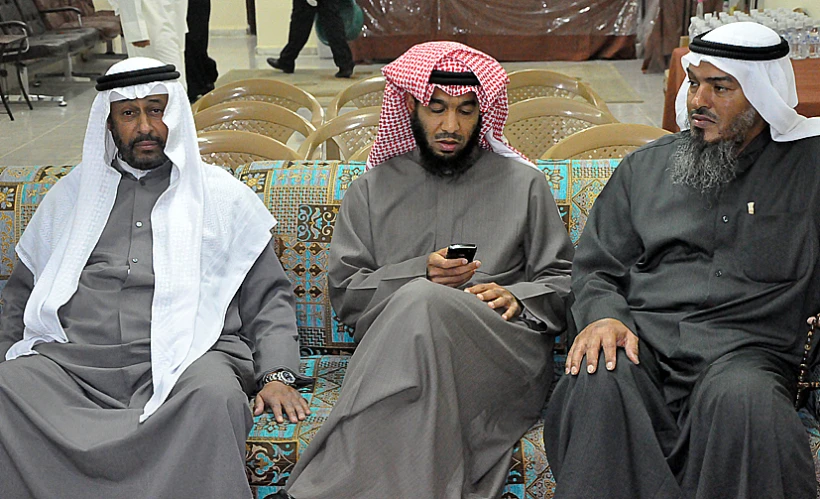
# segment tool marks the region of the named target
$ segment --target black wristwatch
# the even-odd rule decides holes
[[[262,380],[264,385],[273,381],[278,381],[288,386],[294,386],[296,381],[295,374],[288,369],[282,368],[271,372],[265,375]]]

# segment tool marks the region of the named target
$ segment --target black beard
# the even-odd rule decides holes
[[[751,107],[739,114],[732,122],[725,138],[711,143],[705,141],[703,131],[696,128],[690,128],[690,132],[676,150],[672,162],[671,174],[673,183],[690,186],[704,195],[717,192],[737,176],[738,157],[748,132],[754,127],[757,111]],[[692,113],[707,114],[708,110],[698,109]]]
[[[165,142],[158,137],[148,134],[140,134],[127,144],[122,140],[117,131],[115,126],[111,126],[110,130],[114,142],[118,150],[119,155],[130,167],[140,170],[151,170],[165,164],[169,159],[164,152]],[[162,150],[158,156],[152,158],[138,159],[134,153],[134,145],[138,142],[147,140],[156,142],[161,146]]]
[[[481,122],[481,117],[463,149],[449,156],[442,156],[435,153],[427,139],[425,130],[418,116],[418,107],[411,114],[411,129],[420,152],[421,166],[428,172],[439,177],[446,177],[457,178],[468,170],[474,165],[478,158],[476,151],[479,145]]]

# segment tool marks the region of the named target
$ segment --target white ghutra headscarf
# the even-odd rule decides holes
[[[182,372],[214,345],[221,333],[227,307],[253,264],[270,241],[270,230],[276,222],[255,193],[222,169],[202,162],[199,155],[193,118],[185,91],[178,81],[151,81],[100,91],[92,105],[84,143],[82,162],[50,189],[20,239],[16,251],[21,261],[34,274],[35,285],[24,312],[25,336],[8,350],[6,359],[37,353],[32,348],[42,342],[69,342],[57,312],[76,292],[81,273],[107,222],[115,200],[121,176],[111,165],[117,150],[106,124],[112,100],[135,99],[158,93],[168,93],[168,103],[162,119],[169,129],[165,151],[173,164],[169,186],[156,203],[151,214],[155,279],[151,316],[151,356],[154,393],[145,406],[140,422],[146,420],[166,399]],[[142,70],[156,71],[165,64],[149,58],[131,58],[111,66],[106,76]]]
[[[773,30],[760,24],[749,22],[739,22],[721,26],[698,37],[690,44],[690,52],[681,59],[684,71],[691,65],[699,66],[704,61],[737,79],[747,100],[769,125],[772,139],[778,142],[788,142],[820,135],[820,118],[807,118],[798,114],[795,110],[798,100],[793,69],[788,56],[788,44]],[[689,83],[685,78],[676,96],[676,121],[681,130],[689,129],[687,102]]]

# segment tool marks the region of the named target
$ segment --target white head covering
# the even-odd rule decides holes
[[[769,125],[772,139],[779,142],[788,142],[808,137],[820,135],[820,119],[801,116],[794,109],[798,102],[793,69],[788,55],[772,60],[744,60],[689,51],[681,60],[685,72],[690,64],[698,66],[703,62],[709,63],[724,72],[734,77],[739,83],[747,100]],[[774,30],[760,24],[749,22],[739,22],[721,26],[702,35],[703,41],[726,45],[736,48],[758,49],[778,46],[783,40]],[[676,99],[676,121],[681,130],[689,129],[687,106],[687,97],[689,82],[685,79],[678,92]]]
[[[222,169],[203,163],[199,155],[193,118],[183,86],[177,80],[138,84],[101,91],[92,105],[84,143],[82,162],[48,192],[19,241],[16,250],[20,260],[34,273],[35,285],[24,312],[25,336],[8,350],[7,359],[36,353],[32,348],[40,342],[68,342],[57,312],[76,292],[81,273],[106,224],[115,200],[121,175],[111,165],[117,149],[106,125],[112,99],[137,99],[166,91],[169,98],[163,117],[169,131],[164,151],[173,163],[169,187],[158,200],[151,214],[155,284],[151,314],[151,355],[154,394],[145,406],[141,421],[147,419],[165,400],[182,372],[213,345],[221,334],[226,310],[248,271],[268,243],[275,220],[254,193]],[[146,58],[131,58],[111,66],[107,75],[164,66],[162,62]]]

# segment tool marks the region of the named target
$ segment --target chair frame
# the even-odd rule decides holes
[[[366,79],[355,82],[337,94],[333,99],[328,106],[326,117],[327,122],[339,115],[341,110],[347,104],[352,102],[356,99],[369,94],[379,92],[383,93],[386,83],[385,77],[381,75],[377,75]],[[368,107],[370,106],[357,106],[357,108]]]
[[[192,111],[196,113],[220,103],[244,100],[255,100],[251,96],[266,96],[280,99],[286,102],[276,103],[295,112],[302,108],[308,109],[311,114],[310,121],[316,128],[324,122],[324,111],[321,105],[313,95],[294,85],[278,80],[273,79],[255,78],[235,81],[218,87],[202,97],[192,105]],[[293,105],[286,105],[289,101]]]
[[[542,69],[526,69],[512,72],[508,75],[510,80],[507,90],[509,95],[510,91],[526,87],[544,87],[553,88],[574,94],[582,98],[594,106],[606,112],[610,113],[605,101],[588,85],[577,79],[558,72]],[[521,101],[510,98],[510,104]]]
[[[586,153],[595,149],[610,147],[629,146],[639,147],[670,133],[666,130],[642,124],[620,123],[614,123],[595,126],[578,132],[566,137],[547,150],[540,159],[550,160],[565,159],[602,159],[614,157],[610,155],[591,155]]]

